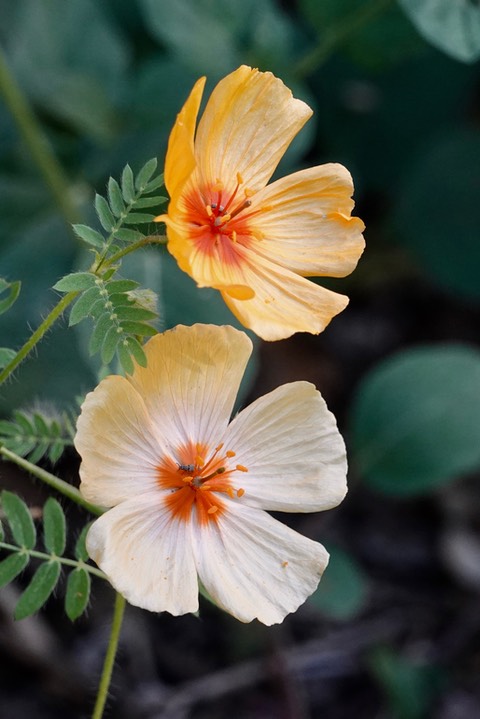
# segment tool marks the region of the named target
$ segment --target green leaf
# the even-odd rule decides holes
[[[51,497],[46,501],[43,510],[44,544],[46,549],[50,554],[54,554],[58,556],[62,556],[65,549],[66,541],[66,522],[64,513],[62,507],[56,499]]]
[[[85,610],[88,604],[90,593],[91,582],[89,572],[80,567],[71,572],[68,577],[65,600],[65,611],[70,620],[73,621],[79,617]]]
[[[45,603],[54,590],[60,576],[61,567],[59,561],[49,561],[40,565],[26,589],[21,596],[15,608],[14,614],[15,620],[20,620],[33,614],[39,610]]]
[[[102,249],[105,243],[104,237],[97,231],[90,227],[86,225],[80,224],[74,224],[73,228],[76,234],[84,241],[88,244],[100,249]]]
[[[138,287],[139,283],[133,280],[124,279],[126,280],[120,280],[115,280],[108,282],[107,287],[109,294],[122,293],[130,291]]]
[[[378,365],[363,380],[353,403],[351,418],[351,457],[368,484],[389,495],[408,496],[423,493],[480,467],[480,351],[461,345],[439,346],[412,349],[398,354]]]
[[[0,294],[8,290],[8,296],[4,299],[0,301],[0,314],[2,314],[8,310],[14,303],[18,297],[20,292],[21,286],[21,281],[15,281],[11,283],[8,282],[2,278],[0,278]]]
[[[153,336],[157,334],[157,330],[153,327],[142,322],[139,322],[127,320],[123,321],[122,319],[121,326],[125,333],[131,334],[143,337],[148,336]]]
[[[368,594],[368,584],[366,576],[351,555],[337,548],[331,548],[330,560],[317,590],[310,598],[309,602],[327,616],[339,620],[347,620],[353,618],[364,608]]]
[[[119,318],[123,323],[123,320],[136,320],[140,321],[145,320],[153,320],[158,318],[158,316],[155,312],[133,305],[128,306],[124,306],[118,309],[118,314]]]
[[[151,214],[132,212],[124,219],[124,224],[142,224],[149,223],[153,222],[155,215]]]
[[[16,552],[11,554],[0,562],[0,588],[5,586],[15,579],[25,568],[29,561],[29,556],[26,554]]]
[[[117,351],[119,360],[124,370],[128,374],[132,374],[134,370],[134,364],[130,354],[128,346],[124,340],[118,344]]]
[[[115,234],[115,238],[120,241],[132,243],[139,241],[145,237],[142,233],[138,231],[125,228],[120,228]]]
[[[48,438],[43,440],[36,440],[36,445],[32,451],[28,455],[28,459],[32,464],[37,464],[40,460],[47,452],[49,448],[50,444]]]
[[[0,350],[0,369],[2,369],[10,363],[12,359],[18,354],[13,349],[1,347]]]
[[[145,189],[146,192],[151,192],[159,188],[164,186],[164,174],[162,173],[156,178],[155,178],[148,183]]]
[[[0,522],[0,542],[3,542],[5,538],[3,526],[1,520]]]
[[[142,347],[136,338],[132,337],[128,337],[126,339],[130,352],[133,357],[141,367],[147,367],[147,358],[145,353]]]
[[[135,203],[135,208],[138,209],[151,207],[155,207],[166,202],[167,202],[168,198],[164,196],[159,195],[157,196],[145,197],[138,199]]]
[[[480,6],[471,0],[416,0],[399,0],[399,3],[419,33],[433,45],[455,59],[465,62],[475,62],[480,56]]]
[[[112,360],[114,356],[119,342],[121,338],[122,332],[118,330],[117,325],[111,325],[105,336],[102,346],[101,351],[101,359],[104,364],[109,364]]]
[[[156,158],[152,158],[144,164],[137,175],[135,182],[135,186],[137,191],[142,192],[144,191],[148,183],[155,171],[158,163]]]
[[[19,546],[29,549],[33,549],[36,541],[36,532],[32,517],[28,508],[24,501],[20,499],[17,495],[4,489],[1,494],[1,501],[4,512],[10,526],[13,537]]]
[[[115,224],[115,219],[111,211],[107,202],[103,196],[96,194],[95,199],[95,208],[99,219],[102,226],[107,232],[111,232]]]
[[[85,542],[88,531],[93,523],[89,521],[83,528],[76,542],[74,552],[76,558],[80,561],[87,562],[89,558]]]
[[[99,299],[99,295],[100,291],[98,286],[94,286],[84,292],[76,301],[71,310],[69,320],[69,326],[72,326],[78,323],[90,314],[93,306]]]
[[[89,353],[93,355],[100,351],[107,332],[112,325],[111,312],[107,311],[96,320],[94,328],[90,338],[89,349]]]
[[[122,193],[124,199],[127,204],[131,204],[135,197],[134,177],[131,169],[128,163],[123,169],[121,181]]]
[[[120,217],[125,211],[125,206],[124,204],[120,187],[118,183],[114,178],[110,177],[108,183],[108,196],[111,209],[113,213],[116,217]]]
[[[97,279],[95,275],[89,272],[77,272],[65,276],[54,285],[53,289],[65,292],[85,290],[96,286],[96,281]]]

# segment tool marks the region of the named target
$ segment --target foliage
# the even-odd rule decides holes
[[[86,528],[77,541],[74,552],[75,560],[64,557],[67,538],[66,531],[66,521],[62,506],[51,496],[46,502],[43,508],[43,544],[45,551],[36,550],[37,531],[30,512],[25,502],[14,493],[4,490],[1,494],[1,507],[11,535],[11,540],[7,541],[0,522],[0,549],[9,552],[8,556],[0,561],[0,587],[7,585],[26,569],[32,559],[40,561],[18,601],[14,613],[16,619],[22,619],[40,610],[55,590],[60,578],[62,567],[69,570],[67,580],[65,600],[65,612],[72,621],[81,616],[88,606],[90,592],[90,576],[92,572],[101,577],[101,572],[86,564],[87,556],[84,544]]]
[[[28,412],[18,410],[13,413],[13,420],[0,420],[0,443],[20,456],[25,457],[32,463],[37,463],[45,456],[50,462],[55,463],[63,453],[66,447],[73,445],[74,427],[74,419],[65,412],[57,417],[51,417],[39,411]]]

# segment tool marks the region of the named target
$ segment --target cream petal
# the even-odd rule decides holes
[[[239,501],[247,505],[263,509],[293,512],[312,512],[324,510],[337,506],[347,493],[346,477],[347,467],[345,444],[338,430],[334,415],[329,411],[324,400],[312,384],[301,381],[284,385],[258,399],[236,416],[227,430],[224,441],[229,450],[236,452],[235,460],[249,469],[238,478],[238,485],[246,491]]]
[[[88,553],[106,575],[114,588],[133,605],[155,612],[166,611],[174,615],[198,611],[198,582],[193,556],[190,528],[188,523],[172,520],[170,511],[165,509],[161,492],[151,492],[134,499],[129,500],[108,511],[94,522],[88,533],[86,543]]]
[[[230,418],[242,376],[252,350],[252,343],[246,334],[229,326],[202,325],[198,324],[191,327],[180,326],[151,338],[144,347],[148,363],[146,369],[136,366],[134,374],[128,379],[143,398],[149,415],[168,440],[172,452],[181,445],[190,441],[216,445],[223,434]]]
[[[252,299],[236,300],[228,294],[228,287],[222,290],[223,299],[242,324],[253,331],[264,340],[273,341],[287,338],[297,332],[306,332],[317,334],[323,331],[333,317],[341,312],[348,305],[348,298],[318,285],[262,257],[252,250],[245,249],[244,255],[246,259],[243,268],[243,283],[254,290],[255,295]]]
[[[360,219],[350,217],[354,203],[351,199],[353,184],[350,174],[342,165],[328,164],[298,172],[274,182],[255,196],[253,205],[266,206],[268,210],[255,215],[255,229],[260,231],[264,238],[254,247],[257,253],[284,267],[303,275],[344,277],[353,271],[363,251],[365,244],[362,234],[365,225]]]
[[[229,501],[227,511],[215,522],[193,527],[193,548],[197,570],[200,580],[215,603],[241,621],[248,622],[256,618],[267,626],[282,622],[286,615],[296,610],[316,588],[328,561],[328,554],[322,545],[304,537],[271,517],[267,513]]]
[[[108,508],[124,500],[155,488],[157,480],[156,467],[163,450],[161,436],[150,420],[143,399],[125,378],[118,376],[109,376],[100,382],[94,391],[88,394],[83,404],[77,427],[75,446],[82,459],[80,470],[81,492],[88,501]]]
[[[282,81],[269,72],[261,72],[246,66],[241,66],[218,83],[211,95],[199,124],[195,144],[199,184],[213,185],[219,180],[227,186],[234,187],[237,180],[237,172],[241,175],[245,186],[252,190],[258,190],[268,182],[282,156],[292,140],[312,114],[312,110],[303,102],[293,97],[291,92]]]
[[[176,121],[169,138],[165,164],[165,185],[172,199],[182,187],[195,168],[194,145],[194,140],[196,121],[206,79],[202,77],[195,84],[186,102],[177,117]],[[164,217],[160,216],[157,221],[164,221]]]

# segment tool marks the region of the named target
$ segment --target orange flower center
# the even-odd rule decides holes
[[[243,496],[244,490],[233,486],[232,474],[236,472],[248,472],[247,468],[240,464],[234,464],[235,451],[221,452],[223,444],[218,445],[212,453],[207,445],[190,443],[178,449],[176,460],[170,457],[163,458],[157,469],[158,483],[161,488],[170,490],[166,497],[166,505],[175,519],[188,522],[194,510],[201,525],[212,521],[216,522],[225,510],[225,504],[221,495],[227,495],[232,499]]]
[[[241,189],[243,182],[241,175],[237,172],[237,184],[233,190],[227,190],[221,181],[217,181],[213,186],[192,194],[186,198],[186,204],[188,208],[186,219],[191,229],[191,237],[198,249],[207,254],[216,256],[223,262],[229,264],[237,264],[241,258],[241,247],[249,245],[254,235],[249,220],[252,213],[246,212],[253,202],[249,199],[253,193],[246,188]]]

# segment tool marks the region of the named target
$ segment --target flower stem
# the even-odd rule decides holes
[[[45,483],[91,513],[95,515],[101,515],[104,510],[99,506],[89,503],[82,495],[79,490],[68,483],[7,449],[6,447],[0,446],[0,455],[11,461],[20,467],[26,470]]]
[[[74,223],[79,222],[79,215],[68,194],[69,181],[53,152],[50,145],[42,132],[31,108],[16,82],[9,69],[5,55],[0,48],[0,91],[14,119],[21,136],[27,146],[51,193],[65,220],[69,226]]]
[[[384,10],[391,2],[391,0],[370,0],[370,2],[360,3],[358,7],[350,14],[327,29],[320,43],[297,63],[293,70],[293,74],[298,78],[306,77],[326,62],[336,48],[376,15]]]
[[[37,329],[13,358],[0,373],[0,383],[1,385],[32,350],[63,312],[71,303],[79,293],[75,290],[65,295],[57,304]]]
[[[99,688],[93,713],[91,719],[102,719],[105,704],[107,699],[114,663],[119,641],[126,601],[123,596],[117,593],[115,599],[114,613],[109,641],[103,667]]]

